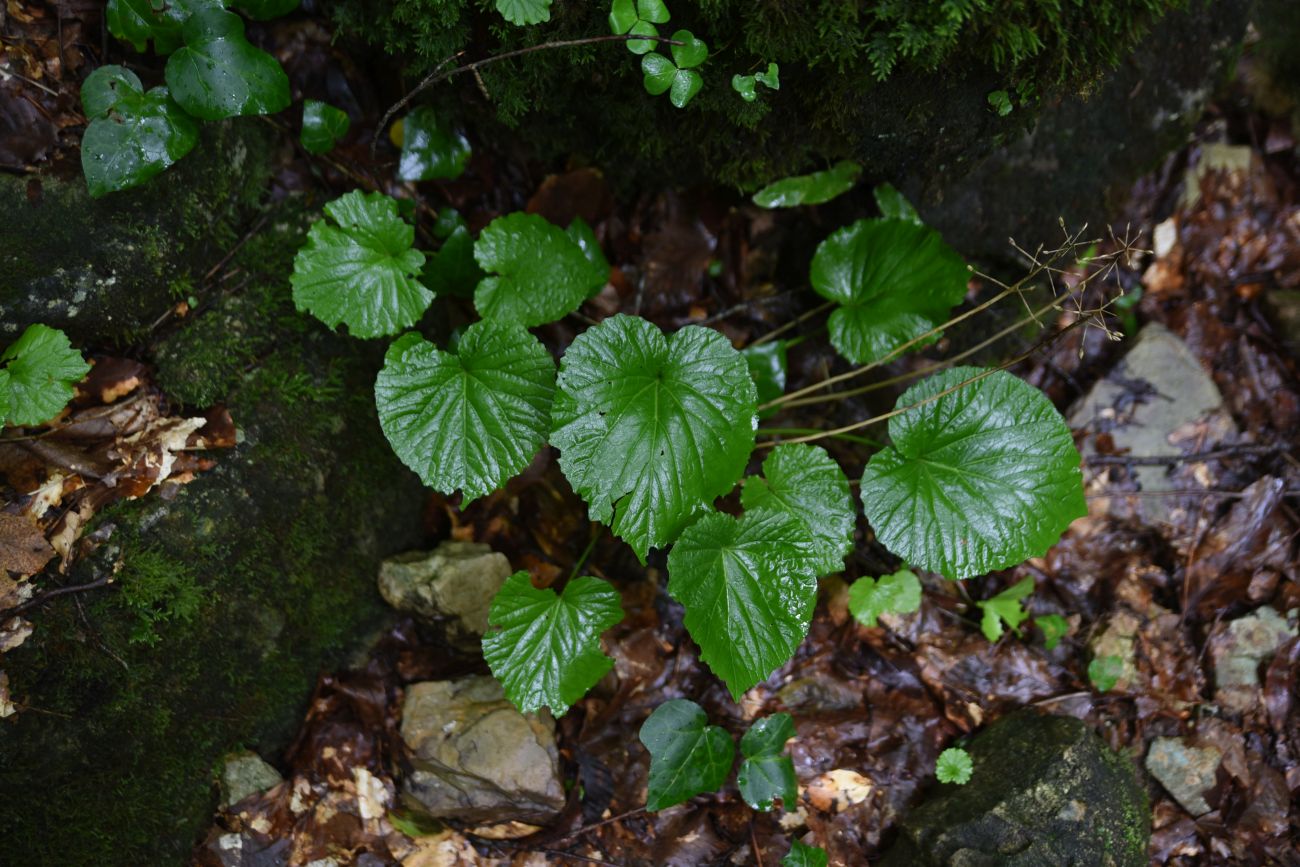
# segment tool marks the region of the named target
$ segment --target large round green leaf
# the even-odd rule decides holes
[[[492,492],[526,467],[544,442],[554,390],[555,364],[546,349],[523,328],[484,320],[471,325],[462,335],[455,354],[442,351],[412,332],[391,345],[374,388],[381,426],[398,457],[430,487],[447,494],[462,489],[465,503]]]
[[[144,93],[138,76],[123,67],[110,65],[97,68],[83,83],[81,93],[84,110],[90,121],[82,140],[82,165],[91,197],[140,185],[161,172],[190,151],[197,142],[198,132],[196,123],[171,100],[166,87],[158,87]]]
[[[205,120],[217,120],[233,116],[269,114],[283,110],[291,103],[287,75],[275,58],[252,45],[244,36],[244,23],[238,15],[211,7],[199,9],[184,22],[182,33],[185,45],[170,56],[165,69],[165,78],[176,101],[190,114]]]
[[[856,517],[856,509],[847,479],[839,465],[820,447],[804,444],[784,444],[776,447],[764,460],[762,477],[752,476],[746,479],[742,492],[742,503],[745,509],[768,508],[788,513],[798,521],[807,537],[819,550],[816,565],[819,576],[843,570],[845,557],[852,549]]]
[[[951,309],[965,296],[969,272],[959,255],[942,241],[938,233],[922,225],[902,220],[862,220],[839,230],[820,244],[814,256],[809,277],[815,292],[840,305],[831,315],[828,324],[831,341],[839,353],[854,364],[864,364],[883,358],[907,342],[922,335],[948,320]]]
[[[309,312],[333,328],[343,322],[354,336],[366,338],[394,334],[417,323],[433,299],[433,293],[417,279],[424,263],[424,254],[411,248],[415,229],[400,217],[396,200],[382,194],[352,191],[324,206],[325,213],[336,225],[320,220],[311,226],[306,244],[298,251],[291,280],[294,301],[299,310]]]
[[[592,519],[605,522],[644,559],[649,549],[671,543],[717,497],[731,491],[742,472],[754,442],[756,393],[744,359],[719,332],[691,325],[667,337],[648,321],[619,314],[586,331],[573,342],[562,360],[554,409],[552,443],[561,450],[560,464],[571,485],[588,503]]]
[[[1007,372],[998,372],[890,418],[889,431],[893,445],[872,456],[860,485],[865,512],[880,541],[894,553],[915,566],[958,580],[1009,567],[1046,552],[1073,520],[1086,514],[1079,457],[1066,423],[1043,393]],[[965,367],[939,373],[909,388],[897,401],[900,407],[918,404],[982,373],[981,369]]]
[[[483,229],[474,246],[475,258],[482,269],[492,275],[481,280],[474,294],[475,307],[481,316],[531,327],[554,321],[577,309],[593,292],[603,286],[608,277],[608,269],[591,260],[580,245],[563,230],[537,215],[516,212],[496,219]]]
[[[486,634],[482,642],[485,661],[513,704],[525,714],[547,706],[556,718],[562,715],[613,666],[613,660],[601,651],[600,634],[623,619],[619,594],[608,582],[590,577],[577,578],[566,585],[562,593],[534,587],[527,572],[521,571],[508,578],[492,601],[488,622],[496,629]]]
[[[722,513],[707,514],[681,534],[668,556],[669,593],[685,606],[684,624],[711,670],[725,682],[735,700],[789,660],[806,635],[817,596],[817,551],[801,525],[790,514],[759,508],[738,519]]]

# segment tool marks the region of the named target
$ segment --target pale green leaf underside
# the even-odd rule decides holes
[[[685,607],[684,625],[701,650],[701,657],[726,684],[735,700],[789,660],[807,632],[817,594],[816,567],[817,551],[799,523],[789,514],[759,508],[738,519],[718,512],[706,515],[682,533],[669,555],[669,593]]]
[[[861,496],[866,514],[879,539],[889,550],[915,566],[958,580],[1009,567],[1045,552],[1073,520],[1086,514],[1079,457],[1066,423],[1043,393],[1008,373],[998,372],[890,418],[889,431],[893,445],[873,455],[862,478]],[[917,404],[984,372],[976,368],[956,368],[933,376],[909,388],[898,400],[899,407]]]
[[[752,476],[746,479],[742,492],[742,504],[746,509],[767,508],[788,513],[797,520],[805,533],[816,545],[818,552],[816,568],[820,576],[842,570],[845,556],[852,550],[856,511],[848,481],[839,465],[820,447],[804,444],[784,444],[776,447],[764,460],[762,477]]]
[[[44,423],[60,413],[74,395],[74,387],[91,369],[79,351],[72,348],[68,339],[62,331],[40,324],[33,324],[0,355],[7,381],[6,397],[0,401],[8,407],[0,419],[7,417],[7,423],[17,425],[32,425]]]
[[[867,576],[859,579],[849,588],[848,607],[855,619],[869,627],[876,627],[878,617],[885,613],[906,614],[919,610],[922,597],[922,589],[917,575],[906,569],[876,579]]]
[[[605,523],[644,560],[650,548],[670,544],[696,517],[709,509],[714,499],[730,491],[740,477],[754,442],[756,392],[743,357],[716,331],[691,325],[667,337],[646,320],[617,315],[586,331],[573,342],[561,362],[551,441],[560,451],[560,464],[571,486],[588,502],[591,519]]]
[[[605,284],[609,271],[590,259],[579,244],[563,230],[540,216],[516,212],[493,220],[481,233],[474,246],[474,255],[480,267],[490,275],[481,280],[474,294],[475,307],[481,316],[504,322],[513,322],[532,327],[557,320],[575,310],[594,292]]]
[[[651,756],[648,784],[647,810],[654,812],[685,801],[696,794],[714,791],[722,785],[730,772],[734,759],[735,747],[730,735],[721,727],[708,725],[706,713],[696,704],[687,700],[675,699],[663,703],[651,714],[640,730],[639,737]]]
[[[827,170],[783,179],[770,184],[753,195],[753,202],[763,208],[777,208],[821,204],[842,195],[855,185],[862,171],[861,165],[851,161],[842,161]]]
[[[793,840],[789,853],[781,861],[782,867],[828,867],[828,854],[819,847],[807,845],[797,840]]]
[[[417,323],[433,299],[433,294],[417,279],[424,263],[424,254],[411,248],[415,230],[399,216],[396,201],[382,194],[352,191],[325,206],[325,212],[337,225],[322,220],[312,224],[307,241],[296,256],[291,281],[295,304],[299,310],[309,312],[331,327],[346,323],[352,336],[368,338],[394,334]]]
[[[391,346],[374,388],[381,426],[399,458],[433,489],[448,494],[461,489],[465,504],[495,490],[526,467],[544,442],[554,390],[555,364],[546,349],[525,329],[484,320],[471,325],[462,335],[455,354],[441,351],[415,333],[406,335]]]
[[[558,596],[553,590],[535,588],[525,570],[512,575],[496,594],[490,607],[489,624],[499,628],[485,635],[482,642],[485,660],[513,704],[525,714],[547,706],[555,717],[561,716],[611,668],[614,662],[601,651],[600,634],[623,619],[619,593],[605,581],[586,576],[569,582]]]
[[[960,257],[934,230],[905,220],[860,220],[835,232],[818,246],[809,273],[815,292],[839,305],[827,322],[832,344],[841,355],[854,364],[864,364],[884,358],[906,343],[930,331],[949,319],[950,310],[965,297],[969,272]],[[937,339],[937,334],[925,339],[924,344]]]
[[[549,21],[550,17],[550,8],[552,0],[495,0],[496,9],[506,20],[516,25],[529,25]]]

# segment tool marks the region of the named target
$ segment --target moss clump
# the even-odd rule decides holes
[[[1126,54],[1151,25],[1181,0],[1096,0],[1088,3],[1053,0],[874,0],[776,0],[759,4],[729,0],[669,3],[673,17],[663,33],[685,26],[708,43],[714,52],[703,69],[705,88],[684,112],[643,93],[639,61],[620,46],[609,44],[540,52],[482,69],[486,104],[473,80],[445,86],[440,100],[452,112],[477,103],[480,123],[488,118],[515,129],[545,157],[579,152],[596,161],[675,181],[717,180],[747,188],[827,159],[861,159],[882,176],[895,175],[914,163],[939,165],[972,158],[1027,122],[1037,95],[1088,89]],[[466,48],[481,57],[548,41],[606,34],[608,4],[554,4],[549,24],[524,28],[509,27],[495,12],[464,0],[401,0],[383,5],[359,0],[333,0],[332,11],[342,31],[406,56],[415,74]],[[773,60],[781,64],[782,90],[747,104],[730,89],[731,74],[756,69]],[[998,118],[988,107],[986,94],[996,89],[1015,90],[1023,106],[1009,118]]]

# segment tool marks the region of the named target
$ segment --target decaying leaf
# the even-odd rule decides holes
[[[0,512],[0,568],[21,575],[32,575],[41,570],[54,556],[54,550],[46,540],[41,529],[33,519],[25,515]]]

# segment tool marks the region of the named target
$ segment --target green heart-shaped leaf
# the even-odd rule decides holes
[[[641,20],[658,24],[666,23],[670,17],[669,11],[663,0],[636,0],[637,14]]]
[[[374,389],[381,427],[399,458],[430,487],[445,494],[464,491],[464,504],[492,492],[527,467],[544,442],[554,389],[555,365],[546,348],[522,327],[482,320],[466,328],[453,353],[441,351],[415,333],[406,335],[390,346]]]
[[[397,176],[402,180],[415,181],[456,178],[464,173],[472,153],[470,143],[464,135],[456,131],[447,123],[439,120],[431,106],[419,106],[405,117],[402,126],[402,149]]]
[[[737,784],[743,798],[753,810],[770,811],[779,797],[784,807],[788,810],[795,806],[797,797],[797,781],[791,757],[785,751],[785,743],[794,736],[794,726],[790,714],[781,712],[757,720],[741,739],[740,748],[745,758],[738,773]]]
[[[313,154],[327,153],[346,135],[350,127],[350,119],[345,112],[325,102],[310,99],[304,101],[301,137],[300,139],[304,149]]]
[[[753,102],[758,98],[755,90],[756,80],[754,75],[745,75],[735,74],[732,79],[732,87],[746,102]]]
[[[643,55],[653,50],[658,44],[657,38],[659,34],[656,26],[652,22],[638,20],[632,26],[628,32],[633,35],[643,36],[651,38],[628,40],[625,45],[632,54]]]
[[[879,615],[886,613],[903,614],[918,611],[922,598],[922,589],[918,577],[909,570],[904,569],[878,579],[862,576],[849,588],[848,609],[857,621],[869,627],[876,627]]]
[[[255,47],[245,38],[243,21],[238,15],[216,8],[202,8],[185,20],[182,30],[185,45],[172,54],[166,65],[165,78],[173,96],[179,105],[192,115],[205,120],[217,120],[233,116],[275,113],[287,107],[290,101],[288,78],[276,59]]]
[[[843,570],[845,557],[851,551],[856,520],[856,510],[848,481],[839,465],[820,447],[804,444],[778,445],[764,460],[762,477],[752,476],[746,479],[742,492],[742,504],[746,510],[766,508],[790,514],[801,526],[803,531],[817,546],[816,570],[820,576]]]
[[[699,73],[692,70],[678,70],[674,76],[670,90],[670,103],[678,108],[683,108],[702,88],[703,80]]]
[[[613,0],[608,18],[611,33],[618,35],[627,34],[639,19],[635,5],[634,0]]]
[[[586,251],[563,230],[539,216],[517,212],[498,218],[484,228],[475,244],[475,257],[482,269],[492,275],[481,280],[474,294],[475,307],[481,316],[532,327],[557,320],[575,310],[589,297],[603,287],[609,276],[608,264],[591,260]]]
[[[688,69],[698,66],[705,61],[708,55],[707,45],[688,30],[682,29],[673,33],[671,37],[672,41],[683,43],[671,45],[671,52],[674,64],[680,69]]]
[[[735,747],[730,735],[721,727],[708,725],[706,713],[692,701],[675,699],[663,703],[653,712],[640,729],[639,738],[651,756],[646,809],[653,812],[681,803],[698,794],[717,790],[725,782],[734,761]]]
[[[667,58],[656,52],[646,54],[642,59],[643,83],[644,88],[650,95],[659,95],[668,91],[673,85],[674,79],[678,71],[675,65]]]

